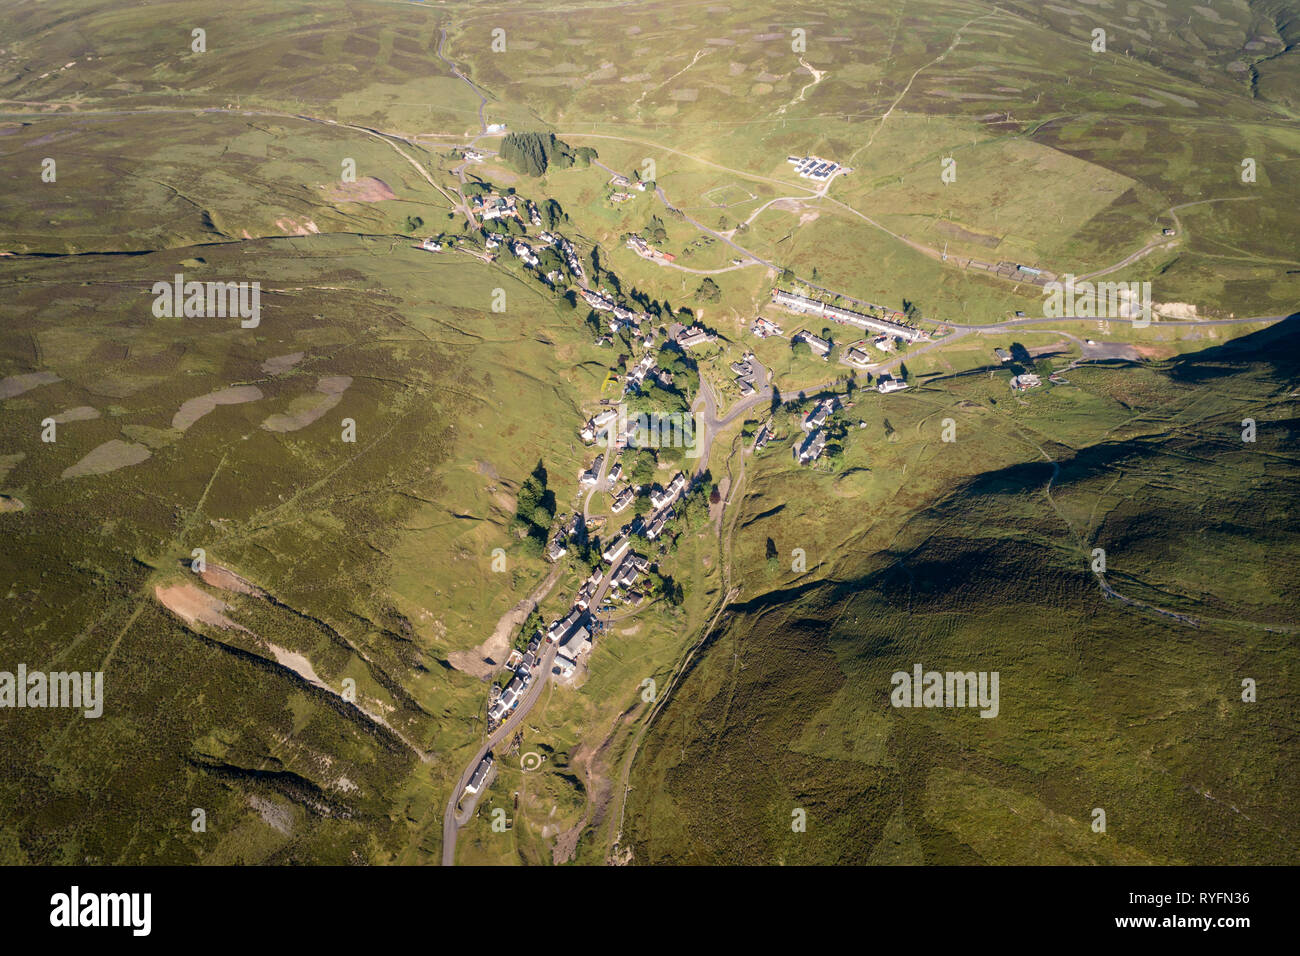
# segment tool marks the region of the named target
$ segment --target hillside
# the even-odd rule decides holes
[[[0,0],[0,645],[0,864],[604,864],[610,862],[1294,862],[1295,730],[1295,415],[1300,1],[758,0],[754,3],[332,0]],[[892,674],[915,667],[1000,674],[999,716],[890,706]],[[18,668],[104,676],[103,715],[8,704]],[[1066,275],[1145,288],[1154,322],[1108,307],[1048,313],[1045,283]],[[553,670],[538,634],[568,620],[591,641]],[[669,441],[609,435],[620,410],[663,426]],[[796,464],[821,400],[834,396],[813,461]],[[492,779],[471,795],[467,785],[490,752]]]
[[[771,569],[752,560],[736,569],[746,594],[707,638],[707,647],[653,726],[635,768],[626,829],[635,860],[644,863],[1277,863],[1297,860],[1286,836],[1294,824],[1291,799],[1300,769],[1296,760],[1297,518],[1291,504],[1300,464],[1294,456],[1298,332],[1295,319],[1282,329],[1181,358],[1156,371],[1122,367],[1089,371],[1087,379],[1125,402],[1123,431],[1095,425],[1092,440],[1052,454],[1060,468],[1032,457],[959,480],[933,504],[909,509],[886,548],[867,526],[890,518],[866,500],[822,569],[772,587]],[[891,708],[891,673],[924,669],[1000,672],[1000,713],[992,720],[973,710]],[[788,543],[810,540],[806,517],[785,513],[758,519],[778,477],[758,475],[737,536]],[[1089,566],[1093,547],[1106,548],[1109,584],[1123,597],[1196,619],[1196,627],[1104,596]],[[834,484],[823,478],[805,508],[836,508]],[[1257,418],[1258,442],[1241,442],[1241,418]],[[795,807],[807,810],[807,832],[790,829]],[[1242,702],[1244,678],[1257,681],[1258,701]],[[1106,811],[1106,834],[1091,831],[1095,807]]]

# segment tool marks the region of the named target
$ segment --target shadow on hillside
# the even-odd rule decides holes
[[[1279,373],[1288,377],[1295,377],[1300,370],[1300,311],[1267,328],[1196,352],[1187,353],[1171,361],[1169,372],[1171,379],[1180,382],[1192,382],[1223,377],[1237,373],[1243,365],[1260,363],[1270,365]]]

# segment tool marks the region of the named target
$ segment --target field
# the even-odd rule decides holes
[[[540,561],[523,556],[504,526],[513,511],[511,490],[540,458],[560,472],[579,465],[570,428],[577,391],[596,381],[565,305],[539,295],[534,286],[465,257],[457,264],[391,241],[313,237],[203,246],[203,264],[168,253],[82,259],[75,283],[55,258],[11,275],[5,321],[9,362],[35,362],[59,377],[5,402],[6,493],[25,505],[6,534],[9,652],[21,659],[108,670],[119,709],[139,717],[107,719],[89,732],[118,743],[99,745],[60,720],[13,730],[43,761],[6,781],[11,805],[27,807],[9,826],[30,828],[59,806],[56,793],[35,801],[33,776],[77,765],[80,780],[102,779],[138,763],[109,828],[74,824],[30,859],[181,862],[213,852],[221,859],[265,860],[326,853],[313,840],[328,837],[330,858],[394,856],[438,819],[423,819],[475,721],[482,684],[449,668],[448,654],[477,646],[495,622],[542,574]],[[219,318],[150,322],[148,284],[179,269],[201,275],[247,274],[249,254],[267,277],[266,314],[256,331]],[[220,840],[160,839],[172,823],[156,817],[156,806],[200,806],[234,823],[257,814],[224,781],[232,776],[255,782],[254,793],[324,794],[285,835],[247,845],[232,829]],[[232,604],[229,617],[249,632],[203,627],[193,634],[154,600],[155,588],[194,580],[183,568],[195,547],[268,594],[262,599],[205,589]],[[414,747],[383,734],[287,669],[268,664],[270,643],[303,655],[333,693],[351,676],[361,707],[378,714]],[[270,426],[332,375],[352,379],[336,404],[315,421],[279,434]],[[261,399],[217,407],[183,430],[170,425],[181,404],[234,383],[253,383]],[[59,475],[108,441],[147,450],[148,460],[89,478]],[[93,408],[97,417],[60,424],[55,442],[41,444],[39,421],[69,408]],[[395,799],[426,808],[402,824],[384,824],[377,849],[368,842],[375,818],[392,815]],[[515,310],[498,316],[489,310],[493,287],[503,287]],[[324,799],[341,779],[362,790],[332,805]],[[263,362],[295,354],[291,367],[268,374]],[[507,574],[492,573],[492,550],[508,553]],[[356,443],[342,441],[341,421],[355,422]],[[558,374],[545,380],[530,371],[545,360]],[[346,804],[353,823],[332,820]]]
[[[1295,480],[1295,458],[1283,450],[1295,429],[1295,399],[1282,390],[1295,364],[1268,358],[1286,339],[1264,338],[1253,352],[1207,349],[1148,372],[1098,367],[1071,371],[1071,383],[1015,401],[1001,375],[968,375],[898,396],[859,394],[844,415],[867,426],[850,429],[844,457],[830,474],[800,474],[782,444],[750,464],[750,489],[735,525],[733,553],[742,596],[707,639],[707,649],[657,722],[633,774],[627,824],[634,858],[641,863],[1123,863],[1276,863],[1289,812],[1284,794],[1294,783],[1295,588],[1285,569],[1295,560],[1287,483]],[[891,709],[890,673],[925,669],[1000,672],[1002,707],[993,721],[970,711]],[[1195,627],[1103,597],[1089,565],[1093,547],[1105,548],[1108,581],[1123,597],[1196,618]],[[1260,673],[1273,688],[1270,699],[1244,704],[1241,680]],[[1242,442],[1240,420],[1265,421],[1256,444]],[[798,432],[797,418],[782,412],[777,432]],[[1091,830],[1095,808],[1106,810],[1105,834]],[[955,422],[954,442],[942,442],[943,418]],[[795,810],[806,811],[806,831],[791,829]],[[795,548],[803,550],[805,570],[791,568]],[[1230,400],[1216,386],[1233,382]]]
[[[720,337],[690,354],[725,411],[740,399],[730,365],[751,349],[786,397],[828,384],[844,396],[842,450],[809,468],[791,461],[807,398],[772,413],[779,440],[750,455],[767,400],[718,431],[707,468],[721,498],[648,551],[684,594],[619,609],[573,685],[549,685],[459,837],[457,863],[1295,862],[1287,795],[1295,790],[1294,317],[1300,289],[1295,5],[864,0],[772,4],[501,2],[171,2],[164,11],[100,0],[0,1],[0,290],[0,559],[2,670],[73,668],[106,673],[105,716],[5,709],[0,861],[40,863],[436,863],[449,791],[484,739],[488,689],[519,632],[513,609],[537,592],[544,621],[563,616],[589,570],[572,554],[553,567],[515,520],[525,479],[543,472],[555,523],[585,506],[577,478],[596,456],[577,432],[642,346],[503,250],[492,254],[465,197],[485,188],[555,203],[590,277],[654,314],[644,333],[698,320]],[[900,353],[912,388],[886,397],[837,359],[860,333],[838,325],[830,363],[750,332],[755,316],[821,334],[824,323],[771,305],[778,282],[905,310],[938,338]],[[979,262],[1144,282],[1177,325],[1002,323],[1044,315],[1041,288],[988,275]],[[1002,717],[889,707],[889,674],[916,664],[1002,673]],[[260,315],[160,315],[156,285],[180,281],[257,284]],[[599,156],[532,177],[501,156],[502,130],[553,134]],[[1018,396],[991,350],[1015,343],[1062,380]],[[800,178],[786,159],[813,154],[847,167],[827,183]],[[624,241],[660,230],[669,261],[641,258]],[[611,533],[623,521],[600,491],[589,510]],[[614,174],[649,185],[614,202]],[[1088,829],[1097,806],[1112,822],[1103,836]],[[1107,551],[1104,577],[1088,569],[1094,547]],[[1240,701],[1246,677],[1259,681],[1258,703]]]

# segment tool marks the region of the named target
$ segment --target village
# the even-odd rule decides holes
[[[658,570],[654,559],[634,548],[661,540],[677,514],[673,507],[693,489],[685,473],[679,471],[665,484],[638,485],[625,481],[622,453],[644,439],[645,415],[629,420],[621,404],[605,407],[577,429],[585,444],[603,449],[578,476],[578,489],[588,502],[595,492],[609,493],[612,514],[625,512],[638,496],[646,496],[651,510],[635,516],[612,533],[596,537],[599,562],[572,597],[568,611],[544,627],[539,627],[504,661],[504,678],[492,685],[487,712],[489,734],[515,713],[541,675],[566,683],[578,676],[604,626],[599,610],[611,611],[616,603],[637,607],[648,599],[642,581]],[[716,340],[713,332],[697,324],[668,323],[666,342],[659,344],[650,313],[629,308],[611,289],[588,286],[583,264],[572,241],[545,224],[536,202],[490,188],[472,194],[469,204],[481,221],[484,247],[490,255],[503,247],[549,286],[558,288],[569,278],[577,285],[575,292],[604,323],[611,336],[625,332],[644,352],[637,360],[628,362],[620,384],[624,396],[636,395],[651,383],[671,389],[674,373],[657,365],[657,346],[684,350]],[[584,541],[606,520],[601,517],[590,524],[586,505],[560,524],[548,541],[544,556],[552,563],[562,561],[574,541]],[[476,793],[490,777],[492,754],[487,754],[471,776],[464,792]],[[421,249],[438,253],[456,241],[435,236],[418,244]],[[616,176],[613,185],[644,190],[644,185]],[[644,255],[654,255],[641,243]]]
[[[546,680],[570,686],[581,676],[617,605],[639,610],[650,596],[643,582],[660,572],[653,548],[668,532],[682,497],[699,491],[701,483],[678,470],[667,483],[636,484],[626,475],[623,454],[656,443],[654,434],[646,435],[646,415],[628,417],[624,401],[655,387],[673,389],[675,373],[660,366],[664,348],[679,354],[717,341],[718,335],[697,320],[655,326],[657,315],[628,306],[626,297],[599,284],[592,289],[574,243],[548,223],[534,201],[490,188],[471,196],[470,205],[482,222],[483,245],[490,256],[503,247],[541,281],[557,291],[572,280],[576,293],[609,334],[597,344],[610,344],[617,335],[642,351],[627,361],[620,379],[620,400],[601,399],[602,408],[583,422],[576,433],[587,446],[601,449],[578,475],[578,493],[584,502],[549,535],[544,554],[547,562],[562,562],[576,542],[599,559],[568,602],[568,610],[546,625],[538,624],[513,648],[488,696],[486,732],[491,736],[517,713]],[[795,315],[826,320],[867,333],[840,351],[841,364],[867,371],[913,344],[930,341],[930,333],[911,324],[903,313],[862,302],[862,310],[834,305],[795,291],[773,288],[771,304]],[[839,414],[854,406],[848,399],[833,395],[814,400],[789,448],[798,466],[812,466],[829,454],[839,455],[848,427]],[[782,338],[829,362],[836,345],[823,334],[802,327],[789,334],[773,320],[757,315],[748,330],[759,339]],[[752,352],[747,351],[729,365],[741,402],[758,401],[758,381],[767,375]],[[621,515],[640,497],[648,498],[649,509],[607,533],[603,516],[591,517],[587,505],[595,493],[608,494],[610,514]],[[788,158],[802,177],[824,180],[845,169],[816,157]],[[494,756],[489,750],[471,774],[463,792],[474,795],[491,782]],[[669,264],[675,258],[634,233],[626,236],[627,247],[643,258]],[[615,173],[608,198],[618,204],[646,185]],[[874,378],[874,390],[884,396],[910,387],[906,379],[882,372]],[[772,417],[760,424],[751,448],[757,454],[778,438]],[[1040,385],[1038,375],[1023,369],[1012,375],[1011,388],[1021,392]],[[425,251],[439,252],[458,241],[434,237],[418,244]],[[1017,357],[998,347],[994,357],[1018,370]]]

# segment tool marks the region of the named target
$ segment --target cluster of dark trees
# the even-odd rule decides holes
[[[671,606],[680,607],[684,601],[684,590],[681,584],[672,578],[659,572],[657,564],[649,575],[649,583],[648,590],[651,598],[662,598]]]
[[[594,570],[602,563],[601,548],[596,540],[592,538],[584,520],[579,514],[576,531],[567,539],[567,547],[574,556],[577,563],[585,567],[589,572]]]
[[[720,287],[709,277],[705,277],[696,291],[696,300],[708,303],[715,303],[721,300],[722,295]]]
[[[848,431],[847,425],[838,418],[833,418],[826,425],[827,440],[824,450],[824,456],[829,460],[836,460],[843,456],[844,449],[844,443],[847,437]]]
[[[615,300],[629,307],[649,313],[662,321],[671,321],[675,319],[686,326],[694,322],[694,313],[688,306],[677,310],[668,300],[658,301],[634,287],[624,290],[616,273],[606,268],[602,252],[599,247],[593,247],[589,259],[592,287],[605,287],[612,293]],[[599,338],[605,334],[605,320],[597,313],[591,312],[586,316],[586,321],[594,337]],[[577,292],[571,289],[564,295],[574,309],[582,308]]]
[[[554,198],[547,198],[538,209],[546,229],[553,230],[561,224],[569,222],[569,218],[560,205]]]
[[[716,488],[711,476],[711,472],[706,471],[700,477],[688,493],[681,498],[674,507],[683,528],[694,530],[703,526],[707,521],[710,501]]]
[[[526,228],[519,220],[513,217],[502,217],[497,219],[484,221],[481,230],[484,236],[491,234],[499,236],[522,236],[526,234]]]
[[[650,419],[646,427],[659,429],[658,419],[663,418],[667,428],[667,422],[676,421],[668,416],[682,416],[689,413],[689,398],[675,383],[670,386],[664,386],[653,380],[648,379],[640,385],[635,393],[628,395],[624,402],[630,415],[647,415]]]
[[[653,245],[660,246],[667,243],[669,237],[665,226],[662,220],[656,215],[652,215],[646,227],[646,238]]]
[[[515,515],[511,523],[512,530],[524,539],[526,551],[532,555],[542,555],[556,511],[555,493],[547,488],[547,473],[541,460],[535,469],[524,482],[517,496]]]
[[[511,132],[504,138],[500,153],[502,158],[529,176],[542,176],[550,166],[563,169],[575,166],[584,167],[599,155],[591,147],[573,147],[559,139],[552,133],[530,132]]]
[[[676,346],[660,348],[656,358],[656,365],[673,376],[673,383],[689,398],[694,399],[698,378],[698,365],[692,357]]]
[[[538,610],[534,608],[530,613],[516,636],[513,647],[523,653],[536,631],[545,629],[545,622]]]

